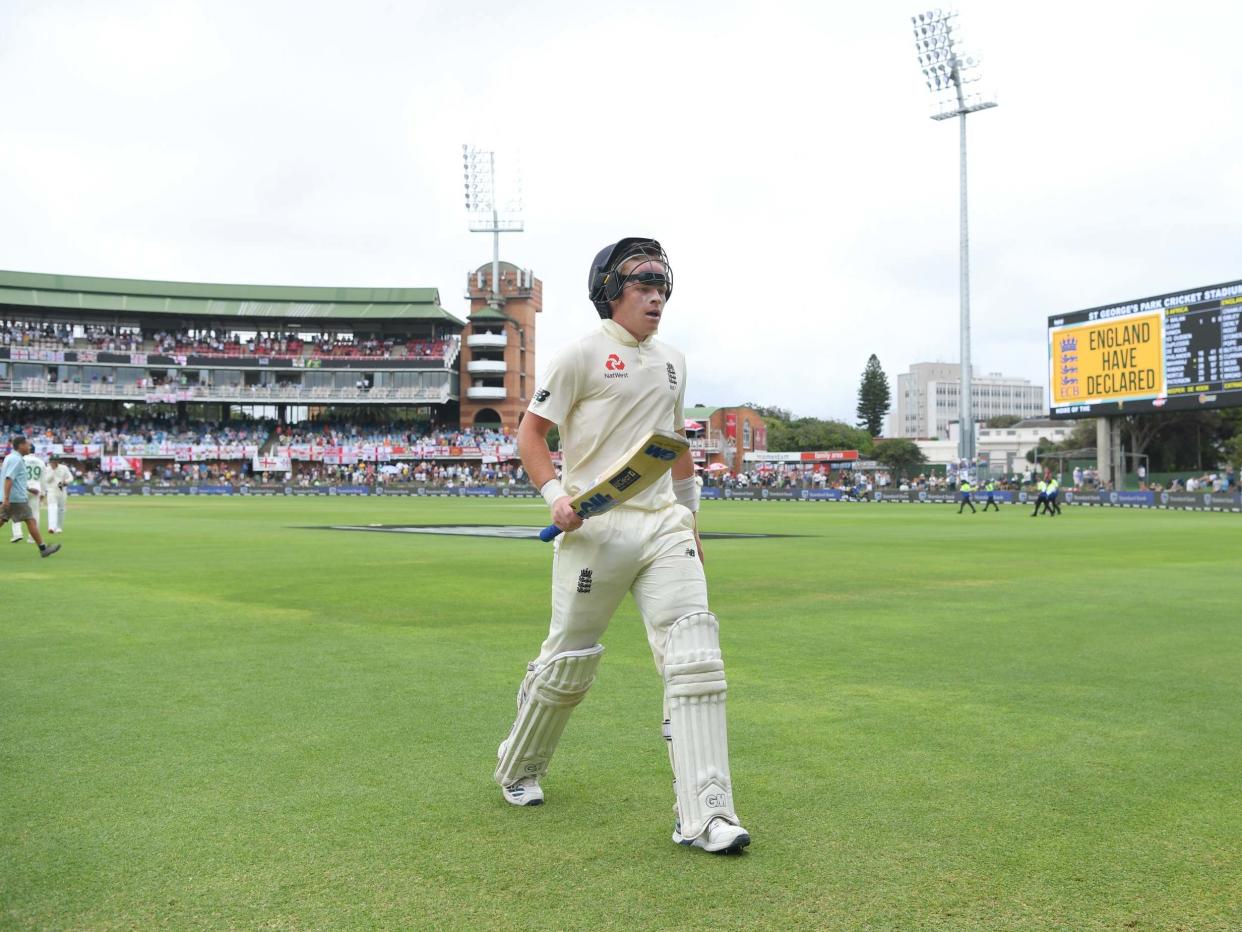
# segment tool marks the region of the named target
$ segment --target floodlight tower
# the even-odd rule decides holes
[[[932,119],[941,120],[958,117],[960,130],[960,338],[961,372],[959,418],[960,429],[959,456],[973,470],[976,455],[970,350],[969,277],[969,239],[968,235],[966,114],[994,107],[997,103],[978,92],[966,93],[963,86],[979,80],[979,57],[965,54],[960,45],[961,38],[957,12],[935,9],[911,17],[919,60],[929,90],[936,96]]]
[[[469,231],[493,233],[492,289],[489,304],[498,309],[503,303],[500,290],[499,245],[501,232],[523,232],[520,176],[514,172],[515,182],[502,209],[498,190],[495,151],[463,144],[463,163],[465,187],[465,202],[470,221]]]

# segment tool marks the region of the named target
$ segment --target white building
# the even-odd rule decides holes
[[[960,400],[960,365],[945,363],[918,363],[911,366],[909,372],[897,375],[896,408],[890,419],[889,436],[913,438],[943,439],[948,437],[950,424],[958,421]],[[1006,377],[999,373],[990,373],[986,376],[972,375],[972,394],[975,419],[979,421],[1002,415],[1013,415],[1024,419],[1046,415],[1048,411],[1044,387],[1032,384],[1026,379]]]
[[[1030,467],[1025,457],[1043,438],[1060,444],[1071,436],[1076,422],[1043,418],[1031,418],[1006,428],[989,428],[976,425],[976,449],[979,457],[987,457],[993,475],[1020,473]],[[931,465],[949,465],[958,461],[958,422],[951,424],[945,439],[916,441]]]

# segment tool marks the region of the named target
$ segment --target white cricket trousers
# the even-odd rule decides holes
[[[674,504],[653,513],[623,506],[586,521],[579,530],[558,536],[553,564],[552,614],[549,632],[536,663],[541,665],[560,652],[590,648],[599,642],[613,615],[627,592],[632,592],[644,622],[656,667],[662,675],[669,626],[683,615],[708,611],[705,575],[695,544],[693,514],[683,506]]]
[[[62,498],[56,494],[51,494],[47,500],[47,521],[49,530],[61,532],[63,519],[68,497]]]

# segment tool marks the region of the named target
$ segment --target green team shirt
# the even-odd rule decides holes
[[[42,494],[43,488],[43,475],[46,467],[42,460],[32,452],[24,457],[27,479],[28,493]]]

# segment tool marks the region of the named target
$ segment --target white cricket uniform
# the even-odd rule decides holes
[[[49,469],[45,475],[45,482],[49,530],[60,533],[63,529],[63,517],[66,509],[68,497],[68,485],[72,482],[74,477],[71,469],[63,463],[59,463],[54,467]]]
[[[29,503],[36,525],[39,525],[39,509],[46,469],[46,464],[36,455],[31,453],[24,456],[27,473],[27,486],[29,498]],[[12,522],[12,541],[18,541],[23,539],[23,531],[26,527],[25,523]]]
[[[663,673],[668,628],[686,614],[708,611],[705,575],[696,551],[693,513],[675,501],[669,473],[635,498],[557,538],[553,567],[552,618],[537,665],[562,652],[585,649],[597,644],[626,592],[632,592],[644,621],[656,666]],[[562,444],[565,487],[572,497],[593,485],[605,470],[656,429],[684,430],[685,358],[678,350],[652,337],[640,342],[612,320],[604,320],[599,329],[569,346],[552,361],[527,410],[559,425]]]

